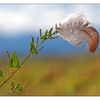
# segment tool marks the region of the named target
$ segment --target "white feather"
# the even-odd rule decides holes
[[[77,44],[81,42],[81,39],[82,41],[84,37],[85,39],[85,35],[81,32],[80,34],[80,30],[77,30],[77,28],[80,28],[86,25],[88,25],[89,22],[87,21],[85,15],[84,16],[83,12],[78,11],[76,12],[71,14],[61,22],[60,26],[60,30],[59,33],[61,37],[65,40],[66,40],[70,43],[75,45],[79,45]]]
[[[83,13],[83,12],[78,11],[76,12],[71,14],[66,18],[59,24],[60,26],[59,34],[63,39],[76,46],[79,46],[79,48],[81,44],[86,38],[86,36],[88,40],[87,41],[87,48],[89,45],[90,51],[90,52],[94,53],[98,45],[99,41],[99,37],[98,33],[93,27],[89,26],[87,26],[91,23],[89,22],[88,22],[84,14]]]

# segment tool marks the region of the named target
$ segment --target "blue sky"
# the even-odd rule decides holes
[[[35,36],[33,37],[37,36],[40,28],[42,29],[42,32],[45,32],[45,30],[49,29],[56,24],[60,25],[59,24],[60,22],[70,14],[75,12],[78,11],[82,11],[84,12],[86,16],[88,21],[90,21],[95,28],[99,31],[100,21],[100,4],[0,4],[0,41],[1,42],[0,45],[2,49],[0,49],[0,51],[4,53],[5,52],[4,49],[6,50],[7,48],[8,50],[10,49],[13,53],[12,48],[15,47],[16,51],[19,51],[23,49],[22,46],[20,46],[20,48],[21,49],[18,48],[19,44],[22,45],[21,44],[21,40],[22,40],[22,44],[23,46],[24,44],[24,49],[27,48],[29,46],[25,46],[25,42],[27,44],[24,40],[24,43],[23,40],[27,39],[26,41],[30,42],[31,40],[30,35]],[[67,44],[70,48],[70,50],[68,51],[72,52],[79,51],[79,48],[72,46],[69,45],[65,40],[64,43],[66,42],[66,46]],[[58,44],[57,43],[55,50],[56,53],[58,48],[57,44],[58,46]],[[14,42],[18,44],[17,46],[11,44],[11,43],[15,43]],[[56,41],[63,41],[61,38]],[[53,51],[53,50],[50,46],[51,49],[49,49],[52,53]],[[84,48],[82,47],[83,49],[80,50],[85,50],[85,45]],[[71,49],[75,49],[74,51]],[[49,52],[48,49],[47,52]],[[30,41],[27,40],[29,39]],[[44,51],[46,52],[45,49]],[[20,42],[19,41],[20,39]],[[50,42],[49,43],[50,45]]]

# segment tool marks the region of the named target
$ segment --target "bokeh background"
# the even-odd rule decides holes
[[[44,47],[42,51],[40,51],[38,55],[35,55],[31,57],[26,61],[22,67],[0,90],[0,95],[3,95],[8,93],[11,82],[14,82],[16,86],[20,81],[22,85],[31,77],[29,76],[33,76],[33,78],[26,88],[26,90],[22,92],[17,92],[10,95],[38,96],[73,96],[80,95],[84,96],[87,95],[91,95],[95,96],[100,95],[100,60],[99,62],[100,56],[100,46],[99,46],[94,54],[90,54],[89,51],[85,51],[87,41],[84,41],[80,48],[74,46],[70,44],[66,41],[59,37],[59,38],[52,40],[48,40],[43,43]],[[30,35],[32,35],[36,42],[36,37],[39,36],[39,30],[41,27],[43,35],[47,29],[49,29],[56,24],[60,25],[59,24],[62,20],[68,16],[68,15],[77,11],[83,11],[87,18],[91,23],[93,27],[95,27],[99,34],[100,32],[100,27],[99,29],[100,23],[100,4],[0,4],[0,68],[3,72],[4,73],[4,77],[6,77],[7,71],[7,66],[8,64],[6,50],[7,49],[11,56],[16,50],[20,63],[29,52],[30,47],[29,44],[31,42],[31,38]]]

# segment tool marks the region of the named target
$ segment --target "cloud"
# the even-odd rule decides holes
[[[93,5],[64,5],[57,5],[51,4],[53,5],[47,4],[41,4],[35,5],[37,4],[33,4],[29,5],[0,5],[0,34],[11,37],[12,36],[20,36],[21,34],[22,33],[27,32],[25,33],[37,31],[41,28],[43,31],[47,29],[49,29],[57,23],[58,24],[64,18],[68,16],[68,14],[72,13],[78,10],[78,11],[80,10],[85,12],[89,20],[90,21],[94,23],[98,23],[99,25],[100,19],[99,21],[95,18],[94,17],[100,18],[100,15],[98,14],[100,6],[99,5],[97,9],[96,7],[95,10]],[[98,16],[95,15],[97,14]]]
[[[23,32],[24,33],[26,31],[38,31],[40,28],[44,30],[44,29],[46,30],[47,28],[51,28],[55,23],[59,22],[60,19],[62,15],[61,14],[62,11],[61,11],[57,6],[57,10],[52,8],[56,8],[56,7],[49,6],[45,5],[23,5],[16,10],[16,6],[14,9],[14,5],[11,10],[10,4],[8,7],[0,9],[0,31],[7,36],[15,36]]]

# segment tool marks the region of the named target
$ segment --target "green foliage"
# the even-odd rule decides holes
[[[3,78],[3,73],[0,69],[0,78]]]
[[[21,89],[21,91],[24,91],[26,89]]]
[[[13,54],[13,56],[11,58],[10,63],[8,67],[16,68],[20,68],[20,66],[16,52],[16,50]]]
[[[12,82],[11,87],[9,89],[13,90],[14,88],[14,82]]]
[[[53,28],[51,28],[48,33],[49,33],[48,36],[51,37],[51,33]]]
[[[41,28],[40,31],[40,36],[41,40],[40,44],[38,40],[39,40],[39,36],[38,35],[37,39],[36,43],[34,43],[34,39],[31,35],[32,40],[30,44],[30,52],[24,59],[21,63],[19,63],[18,58],[15,50],[14,54],[13,52],[13,56],[10,56],[8,50],[6,50],[8,58],[9,63],[8,67],[11,67],[12,69],[11,71],[10,69],[10,73],[8,69],[8,73],[6,78],[5,78],[3,82],[0,86],[1,87],[15,74],[20,67],[21,66],[22,66],[25,61],[32,55],[34,54],[38,54],[41,49],[42,51],[43,45],[42,46],[37,52],[37,49],[36,48],[42,44],[46,39],[51,39],[56,37],[52,37],[50,36],[54,35],[55,31],[53,34],[52,31],[53,27],[48,31],[47,29],[44,35],[42,37]],[[32,77],[28,80],[27,84],[26,82],[25,85],[21,87],[21,86],[20,82],[15,88],[14,86],[14,82],[12,82],[10,88],[8,89],[12,90],[12,92],[8,94],[12,94],[11,93],[21,90],[19,91],[24,91],[24,89],[25,91],[24,86],[25,88],[28,83],[31,79]],[[0,71],[0,77],[3,77],[3,74],[1,70]]]
[[[42,40],[46,40],[47,39],[47,35],[48,31],[47,29],[46,31],[42,38],[44,39]]]
[[[21,84],[20,83],[15,87],[15,91],[19,91],[20,89]]]
[[[44,41],[48,38],[50,38],[52,35],[52,31],[53,27],[48,31],[47,29],[46,31],[42,38]]]
[[[34,39],[31,35],[32,39],[32,42],[30,44],[31,48],[30,46],[30,53],[35,47],[34,43]],[[37,50],[36,49],[31,53],[34,54],[35,54]]]

